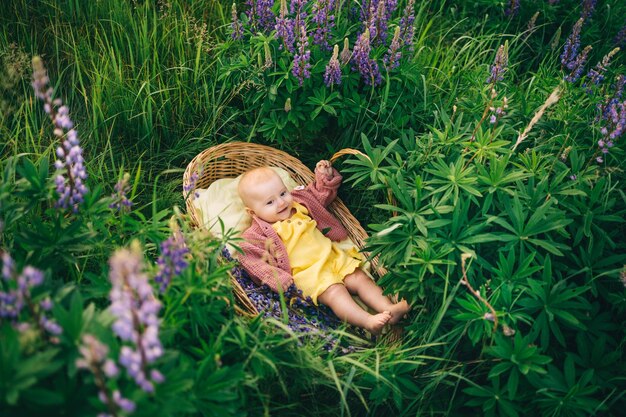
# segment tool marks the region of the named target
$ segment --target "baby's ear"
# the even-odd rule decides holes
[[[245,207],[245,211],[249,216],[253,216],[255,214],[253,210],[248,207]]]

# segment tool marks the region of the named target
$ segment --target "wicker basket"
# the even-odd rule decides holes
[[[214,146],[205,150],[196,156],[188,165],[183,176],[183,187],[190,185],[192,174],[199,173],[195,188],[207,188],[213,181],[223,178],[234,178],[247,171],[256,167],[267,166],[279,167],[287,171],[298,184],[307,184],[314,180],[314,173],[297,159],[284,152],[267,146],[243,142],[231,142]],[[359,247],[363,247],[367,234],[356,219],[341,200],[337,198],[329,205],[329,211],[334,214],[347,230],[350,239]],[[235,308],[240,313],[253,316],[259,314],[235,278],[231,276],[235,296],[240,305]],[[186,198],[186,207],[193,226],[198,227],[201,223],[201,218],[190,199]],[[360,154],[358,150],[344,149],[337,152],[330,160],[334,161],[341,156],[351,154]],[[380,277],[386,271],[374,261],[372,265],[372,271]]]

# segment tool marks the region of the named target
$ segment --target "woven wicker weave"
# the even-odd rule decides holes
[[[197,155],[188,165],[183,175],[183,187],[189,186],[193,173],[199,174],[195,188],[208,188],[213,181],[223,178],[234,178],[247,171],[256,167],[267,166],[280,167],[287,171],[298,184],[307,184],[314,180],[314,173],[297,159],[282,151],[263,145],[241,142],[230,142],[211,147]],[[358,247],[363,247],[367,234],[356,219],[341,200],[337,197],[329,207],[329,211],[334,214],[347,230],[350,238]],[[254,315],[258,313],[237,281],[231,277],[235,295],[240,305],[236,307],[238,312],[247,315]],[[195,228],[201,224],[200,214],[196,212],[191,199],[187,198],[186,203],[187,211]],[[352,149],[344,149],[337,152],[330,160],[333,161],[343,155],[361,153]],[[373,262],[372,269],[376,275],[381,276],[386,271]]]

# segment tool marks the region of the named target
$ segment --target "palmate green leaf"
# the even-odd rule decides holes
[[[502,190],[511,194],[513,190],[506,187],[507,186],[531,176],[531,174],[525,171],[514,169],[507,172],[507,168],[509,168],[509,156],[503,156],[495,157],[490,157],[488,171],[483,164],[478,164],[478,169],[479,173],[478,177],[478,181],[482,184],[488,187],[489,194],[498,190]]]

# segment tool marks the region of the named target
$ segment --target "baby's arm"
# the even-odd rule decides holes
[[[315,170],[315,178],[314,182],[308,185],[307,188],[323,206],[326,206],[336,198],[338,189],[342,181],[342,177],[336,169],[332,167],[331,162],[324,160],[317,162]]]
[[[271,265],[269,262],[275,261],[275,259],[265,247],[264,242],[259,241],[257,245],[250,243],[258,239],[247,240],[239,245],[243,252],[237,257],[241,265],[251,277],[255,283],[259,285],[266,284],[275,292],[279,292],[281,287],[283,292],[286,291],[293,282],[293,276],[285,270],[278,266]]]

